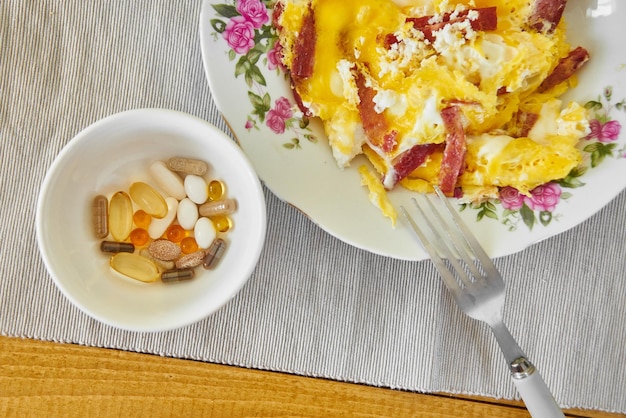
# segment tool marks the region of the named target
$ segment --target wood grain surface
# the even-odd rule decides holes
[[[267,371],[258,370],[107,349],[10,337],[0,337],[0,417],[76,416],[80,417],[129,416],[133,417],[174,416],[180,417],[281,416],[321,417],[330,416],[370,416],[401,417],[416,416],[439,417],[529,417],[521,402],[439,394],[421,394]],[[622,415],[594,411],[568,410],[568,416],[617,417]]]

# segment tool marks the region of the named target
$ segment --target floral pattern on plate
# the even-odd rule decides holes
[[[230,3],[211,5],[218,17],[209,21],[214,31],[214,41],[225,41],[228,46],[228,60],[235,62],[234,75],[236,79],[242,75],[248,87],[248,97],[252,110],[248,113],[245,125],[246,130],[260,129],[258,124],[264,124],[278,137],[291,136],[282,146],[289,149],[300,149],[302,139],[312,143],[318,142],[309,127],[309,121],[290,98],[283,96],[273,99],[268,90],[265,76],[268,72],[289,82],[279,58],[281,48],[271,21],[273,0],[237,0]],[[581,176],[590,169],[595,168],[607,158],[626,158],[626,145],[618,143],[621,132],[621,124],[611,116],[614,111],[626,111],[626,98],[613,104],[612,87],[606,87],[596,100],[590,100],[584,105],[590,111],[590,133],[581,140],[581,151],[583,155],[583,164],[572,171],[566,178],[539,186],[531,191],[530,196],[523,195],[511,187],[500,188],[498,199],[472,204],[460,204],[460,211],[468,209],[475,210],[477,222],[489,219],[498,221],[510,231],[515,231],[521,223],[531,230],[538,224],[546,226],[562,217],[557,211],[560,203],[572,197],[572,193],[566,190],[584,186]]]
[[[253,110],[247,115],[246,130],[259,129],[258,125],[264,123],[274,133],[280,135],[286,132],[292,137],[283,146],[289,149],[301,148],[300,139],[315,143],[316,139],[308,127],[308,119],[298,111],[293,111],[298,107],[287,98],[283,96],[273,99],[267,90],[267,82],[260,65],[279,76],[282,74],[287,78],[279,58],[280,54],[280,45],[277,41],[277,34],[271,23],[271,7],[274,1],[248,0],[238,0],[232,4],[216,4],[212,5],[219,18],[212,19],[210,23],[215,31],[214,38],[225,40],[229,46],[228,57],[230,61],[236,61],[234,74],[235,78],[243,76],[248,88],[248,98]]]

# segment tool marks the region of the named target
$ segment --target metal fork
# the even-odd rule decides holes
[[[502,311],[505,299],[505,287],[503,279],[493,263],[442,192],[436,187],[436,193],[440,202],[433,203],[430,197],[423,195],[419,198],[426,203],[421,206],[414,197],[413,200],[420,216],[420,225],[424,224],[427,228],[421,228],[404,207],[400,206],[401,211],[430,257],[448,289],[463,312],[472,318],[486,322],[491,328],[509,367],[512,379],[532,417],[563,417],[563,414],[536,368],[528,359],[511,334],[502,320]]]

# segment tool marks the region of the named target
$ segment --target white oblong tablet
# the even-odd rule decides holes
[[[157,218],[153,218],[148,228],[148,234],[153,240],[161,237],[172,223],[177,215],[178,204],[178,200],[173,197],[169,196],[165,199],[167,206],[168,210],[165,217],[159,219]]]
[[[163,191],[167,195],[173,197],[179,201],[186,197],[186,193],[183,180],[179,175],[170,170],[164,162],[160,161],[157,161],[150,165],[149,170],[150,174],[157,184]]]

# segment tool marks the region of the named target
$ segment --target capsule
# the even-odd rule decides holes
[[[222,238],[217,238],[206,251],[206,255],[204,259],[202,264],[204,269],[210,270],[216,267],[223,255],[226,249],[226,243]]]
[[[111,241],[102,241],[100,247],[101,252],[108,253],[118,253],[122,252],[133,253],[136,247],[131,243]]]
[[[213,201],[202,204],[198,209],[200,216],[210,217],[212,216],[225,215],[233,213],[237,209],[237,205],[236,200],[232,199],[224,199],[222,200]]]
[[[178,200],[185,198],[185,191],[183,181],[178,174],[171,171],[163,161],[156,161],[149,167],[149,171],[156,184],[168,195]]]
[[[190,280],[196,275],[193,269],[175,269],[173,270],[166,271],[161,274],[161,281],[165,283],[180,282]]]
[[[162,218],[166,216],[168,212],[168,206],[162,195],[149,185],[143,182],[134,182],[129,189],[130,196],[140,209],[144,210],[147,213],[156,218]]]
[[[107,237],[109,233],[108,220],[108,199],[103,195],[99,195],[94,198],[92,205],[92,222],[93,228],[96,238],[103,239]]]
[[[221,181],[217,180],[211,180],[208,185],[208,189],[209,199],[212,200],[218,200],[222,198],[224,196],[225,192],[225,186]]]
[[[133,209],[131,200],[129,196],[126,192],[120,191],[114,194],[109,202],[108,221],[109,229],[112,236],[115,241],[125,241],[129,236],[133,228]]]
[[[125,276],[142,282],[149,283],[156,281],[160,278],[160,273],[156,264],[150,260],[137,254],[122,252],[113,255],[110,261],[110,266],[117,272]]]
[[[177,210],[177,220],[180,225],[186,230],[192,230],[195,224],[198,219],[198,210],[197,205],[187,198],[185,198],[179,202]]]
[[[160,219],[154,219],[149,226],[147,230],[149,235],[151,239],[157,239],[161,237],[172,223],[177,216],[178,202],[174,197],[168,197],[165,199],[167,206],[168,210],[167,215]]]
[[[213,222],[217,231],[223,233],[224,233],[230,230],[233,226],[232,221],[228,216],[222,215],[217,215],[219,216],[214,216],[210,218]]]
[[[171,157],[167,162],[167,167],[173,171],[202,176],[206,174],[208,170],[208,166],[205,162],[200,160],[180,157]]]

